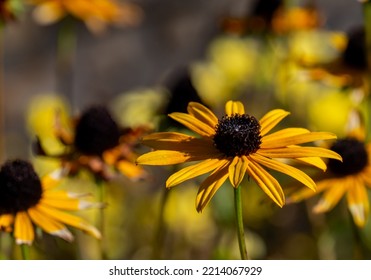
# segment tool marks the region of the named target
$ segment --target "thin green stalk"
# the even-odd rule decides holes
[[[249,259],[246,247],[245,241],[245,237],[243,221],[242,207],[241,192],[241,187],[239,186],[236,188],[234,188],[234,192],[235,212],[236,218],[237,234],[239,246],[242,261],[243,260],[247,260]]]
[[[23,260],[29,260],[30,258],[30,246],[25,244],[21,244],[20,246]]]

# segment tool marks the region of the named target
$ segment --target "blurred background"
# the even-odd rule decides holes
[[[310,67],[326,64],[342,56],[352,31],[364,25],[363,8],[361,3],[355,0],[294,1],[222,0],[201,1],[197,0],[138,0],[129,2],[136,7],[138,19],[133,23],[121,26],[108,25],[102,32],[96,32],[79,19],[64,19],[48,25],[42,24],[35,19],[35,6],[26,4],[14,19],[4,21],[1,32],[1,116],[2,159],[15,158],[32,158],[41,175],[56,165],[33,156],[31,152],[31,143],[42,128],[36,123],[52,119],[49,109],[59,106],[73,117],[92,104],[106,104],[122,126],[148,125],[154,130],[161,130],[172,125],[166,122],[166,112],[180,111],[189,100],[201,101],[221,115],[225,101],[233,98],[242,100],[248,112],[259,118],[267,111],[279,107],[292,112],[285,124],[304,126],[316,130],[328,130],[343,136],[350,108],[355,104],[361,108],[367,107],[361,92],[365,86],[356,79],[337,78],[336,74],[327,76],[306,71]],[[162,205],[165,179],[175,170],[171,168],[156,167],[148,169],[152,179],[134,183],[126,178],[107,183],[107,201],[105,233],[105,259],[239,259],[239,254],[234,225],[232,190],[229,185],[221,189],[209,207],[201,215],[195,211],[194,202],[200,180],[183,184],[170,191],[164,209],[164,225],[160,228],[159,215]],[[311,212],[314,201],[286,206],[282,209],[272,204],[252,182],[246,180],[245,221],[248,246],[252,259],[369,259],[371,255],[371,227],[368,223],[362,231],[353,227],[345,206],[341,205],[328,214],[316,215]],[[32,257],[42,259],[89,259],[102,258],[96,241],[77,232],[77,241],[69,245],[46,234],[33,245]],[[62,187],[96,192],[94,182],[84,175],[78,178],[67,179]],[[19,258],[19,251],[9,241],[3,243],[2,258]],[[297,11],[272,20],[277,7],[284,9],[309,9],[309,13]],[[97,213],[88,210],[85,217],[94,220]],[[292,183],[285,178],[281,178],[288,186]],[[332,106],[338,101],[339,107]]]

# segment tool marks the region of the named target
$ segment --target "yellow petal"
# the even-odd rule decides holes
[[[363,227],[367,221],[369,210],[369,203],[367,191],[365,186],[363,182],[359,179],[355,178],[355,183],[348,191],[347,195],[348,207],[353,217],[355,224],[359,227]]]
[[[314,181],[306,174],[300,170],[291,166],[272,159],[263,157],[259,155],[255,154],[257,155],[251,155],[252,160],[253,159],[260,164],[270,169],[272,169],[280,172],[292,177],[293,178],[299,181],[311,189],[314,190],[316,189],[316,185]]]
[[[35,209],[43,215],[45,215],[62,223],[69,225],[86,232],[98,239],[102,238],[100,233],[96,228],[89,224],[81,218],[77,216],[64,212],[58,210],[43,204],[39,203],[39,204],[35,206]]]
[[[278,181],[264,169],[258,164],[256,164],[252,161],[249,162],[251,163],[247,166],[247,170],[250,175],[262,189],[275,203],[281,207],[283,207],[285,200],[284,194],[280,185]]]
[[[287,199],[287,203],[292,203],[299,202],[314,196],[315,195],[320,193],[328,188],[330,188],[335,185],[337,184],[338,179],[326,179],[321,181],[317,182],[316,187],[316,192],[310,189],[306,188],[301,188],[298,190],[289,195]]]
[[[144,154],[140,156],[136,159],[136,163],[138,164],[151,165],[169,165],[183,163],[189,160],[191,157],[190,155],[185,153],[176,151],[171,151],[162,150],[158,151],[155,151]]]
[[[231,101],[231,100],[227,102],[225,106],[225,111],[228,116],[230,116],[234,114],[238,114],[242,115],[245,114],[244,106],[241,102],[237,101]]]
[[[47,198],[43,198],[39,201],[42,203],[46,205],[60,209],[67,210],[76,210],[80,209],[79,204],[80,206],[80,201],[79,199],[75,199],[69,198],[71,199],[57,199]]]
[[[210,201],[216,192],[222,185],[226,180],[228,177],[228,163],[216,170],[208,177],[202,182],[198,191],[198,193],[196,197],[196,208],[198,212],[201,212],[206,206]]]
[[[58,169],[42,177],[41,180],[43,189],[46,190],[54,188],[58,185],[63,177],[66,173],[67,170],[62,168],[60,169]]]
[[[272,129],[284,118],[288,115],[290,114],[290,113],[281,109],[276,109],[269,112],[262,117],[259,122],[261,126],[261,136],[263,136],[265,135]]]
[[[33,226],[29,217],[27,213],[23,211],[22,212],[18,212],[15,217],[14,226],[14,236],[18,245],[23,244],[31,245],[34,239],[34,231]]]
[[[137,181],[146,177],[147,176],[147,172],[141,167],[136,165],[129,161],[125,160],[121,160],[116,163],[116,165],[117,169],[124,175],[128,178],[133,181]]]
[[[169,138],[159,138],[155,139],[155,137],[160,137],[160,135],[154,135],[153,139],[147,138],[142,140],[142,144],[143,144],[157,150],[171,150],[184,152],[184,153],[192,151],[198,151],[202,152],[202,150],[207,150],[210,152],[216,151],[216,150],[212,141],[210,138],[204,138],[198,139],[200,138],[189,137],[183,140],[176,140],[172,138],[168,139]],[[162,134],[161,132],[157,134]],[[167,135],[162,135],[165,136]]]
[[[193,116],[189,114],[183,113],[172,113],[168,115],[170,117],[178,122],[182,124],[191,130],[197,133],[202,136],[206,137],[210,137],[214,135],[215,133],[215,129],[204,123],[199,120]]]
[[[334,152],[328,149],[317,147],[307,147],[294,146],[290,147],[277,148],[267,149],[259,149],[256,153],[266,157],[275,158],[293,158],[314,157],[320,157],[336,159],[341,161],[342,160],[341,156]]]
[[[201,162],[184,168],[173,174],[167,179],[166,184],[166,188],[170,188],[185,181],[190,179],[212,171],[219,167],[223,165],[227,162],[227,160],[213,159],[208,159],[206,160]]]
[[[0,231],[11,232],[12,230],[12,226],[14,222],[14,218],[13,214],[3,214],[1,215],[0,216]]]
[[[249,160],[245,156],[241,157],[236,156],[233,160],[231,164],[229,166],[229,179],[233,187],[237,188],[239,186],[243,179],[246,173],[246,169],[248,164],[249,164]]]
[[[288,136],[283,133],[277,134],[278,133],[273,133],[262,138],[262,143],[260,147],[263,148],[273,148],[282,147],[299,144],[321,140],[336,139],[336,135],[332,133],[324,132],[308,132],[306,133],[299,134],[295,135],[292,135]]]
[[[199,103],[195,102],[190,102],[188,105],[187,109],[188,113],[196,118],[202,122],[208,125],[213,129],[214,129],[218,122],[218,119],[212,111],[203,105]]]
[[[312,210],[316,213],[319,213],[326,212],[332,209],[339,201],[343,196],[347,190],[353,186],[354,180],[350,177],[348,176],[337,180],[335,184],[330,188],[327,189],[324,193],[320,200],[315,206]]]
[[[320,158],[318,157],[306,157],[304,158],[298,158],[294,159],[296,160],[303,163],[311,165],[320,169],[324,171],[328,170],[327,169],[326,163]]]
[[[41,228],[46,232],[53,235],[57,236],[69,242],[72,242],[74,238],[73,237],[69,230],[61,223],[42,214],[34,208],[29,208],[28,213],[33,222]]]

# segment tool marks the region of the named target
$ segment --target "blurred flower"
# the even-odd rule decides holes
[[[181,133],[171,132],[154,133],[144,137],[142,143],[156,149],[137,158],[137,164],[156,165],[169,165],[195,161],[202,161],[186,167],[170,176],[166,183],[166,187],[170,188],[185,181],[207,173],[212,172],[201,184],[196,199],[196,210],[201,212],[219,188],[228,178],[233,187],[237,188],[247,172],[273,201],[281,207],[284,205],[284,194],[278,181],[261,166],[281,172],[298,180],[311,189],[315,190],[315,184],[311,178],[300,170],[275,159],[281,158],[296,159],[323,169],[327,168],[320,157],[331,158],[341,160],[340,156],[334,152],[326,149],[315,147],[303,147],[296,145],[319,140],[337,138],[334,134],[323,132],[311,132],[302,128],[289,128],[280,130],[269,135],[266,134],[290,113],[279,109],[270,111],[258,122],[255,117],[245,114],[244,105],[240,102],[228,101],[225,106],[226,115],[219,119],[206,107],[198,103],[190,102],[188,108],[188,113],[173,113],[168,115],[202,137],[198,138]]]
[[[94,227],[79,217],[70,214],[60,210],[75,210],[84,209],[92,207],[99,207],[100,204],[90,202],[80,199],[84,194],[69,193],[69,192],[55,189],[61,177],[61,170],[58,170],[40,179],[34,170],[31,164],[23,160],[12,160],[3,164],[0,170],[0,230],[13,233],[17,244],[26,244],[31,245],[35,238],[33,224],[37,225],[46,232],[70,242],[74,240],[71,233],[65,226],[65,224],[76,228],[88,233],[97,238],[101,237],[99,231]]]
[[[70,109],[67,103],[62,96],[53,93],[51,94],[42,94],[34,96],[28,106],[26,117],[28,131],[33,138],[36,134],[42,140],[46,153],[61,153],[65,148],[65,147],[56,136],[54,128],[57,119],[61,126],[67,127],[70,121],[69,116]]]
[[[191,67],[191,79],[196,89],[199,93],[201,98],[208,104],[214,107],[219,104],[223,104],[232,97],[236,97],[241,89],[248,84],[251,79],[253,74],[256,69],[256,62],[259,52],[259,46],[258,42],[252,39],[242,38],[231,36],[222,36],[215,39],[210,45],[207,52],[207,61],[194,63]]]
[[[160,121],[160,117],[164,110],[167,98],[168,98],[166,90],[161,88],[144,88],[122,93],[119,95],[110,103],[110,107],[119,124],[125,127],[136,127],[145,126],[155,130],[158,126]]]
[[[368,68],[366,47],[365,42],[365,31],[363,27],[358,27],[352,29],[347,35],[347,39],[345,47],[338,57],[331,61],[323,63],[320,63],[308,72],[311,79],[329,83],[341,87],[346,87],[359,88],[364,87],[365,81],[364,75]]]
[[[60,159],[63,166],[67,167],[71,175],[75,174],[82,169],[87,169],[97,178],[105,180],[110,180],[119,172],[132,180],[138,180],[146,176],[144,169],[134,164],[136,154],[133,150],[140,136],[147,131],[147,127],[127,128],[120,128],[106,107],[97,105],[99,106],[93,106],[82,112],[80,116],[73,121],[72,127],[63,127],[57,118],[54,131],[56,135],[65,146],[65,152],[61,154],[47,154],[40,139],[35,146],[35,151],[37,155],[52,157]]]
[[[330,149],[342,156],[344,162],[340,162],[330,159],[328,163],[329,174],[328,178],[317,181],[317,193],[309,192],[305,189],[297,191],[290,195],[288,199],[289,202],[298,202],[309,198],[319,193],[323,192],[322,197],[313,209],[315,213],[327,212],[331,210],[336,206],[343,196],[347,195],[347,201],[349,210],[353,217],[355,224],[360,227],[364,226],[367,220],[369,211],[369,204],[368,195],[366,187],[371,187],[371,144],[365,142],[365,133],[363,129],[358,129],[349,133],[347,137],[339,139],[333,143]]]
[[[90,30],[95,33],[99,33],[105,30],[107,25],[111,24],[116,25],[131,25],[136,24],[140,21],[142,14],[141,8],[133,4],[119,2],[115,0],[28,0],[31,4],[36,6],[33,13],[35,20],[41,24],[51,24],[58,21],[67,15],[71,15],[76,18],[83,21]]]

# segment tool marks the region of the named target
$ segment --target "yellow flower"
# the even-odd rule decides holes
[[[65,225],[69,225],[86,232],[97,238],[101,237],[100,232],[81,218],[60,210],[76,210],[89,208],[100,205],[80,199],[83,195],[55,189],[61,177],[61,170],[58,170],[40,179],[34,170],[31,164],[26,161],[21,160],[7,161],[1,168],[0,173],[0,230],[13,233],[17,244],[26,244],[31,245],[35,238],[35,236],[33,224],[39,227],[46,232],[59,237],[69,242],[73,241],[73,236]]]
[[[98,33],[104,31],[107,24],[135,24],[140,20],[141,12],[138,7],[127,3],[119,3],[115,0],[29,0],[30,3],[36,6],[34,13],[35,20],[41,24],[50,24],[56,22],[67,15],[71,15],[83,21],[91,31]]]
[[[295,192],[289,196],[289,202],[298,202],[309,198],[323,191],[323,195],[314,208],[314,213],[321,213],[331,211],[346,194],[348,207],[356,225],[362,228],[366,223],[369,212],[369,201],[366,187],[371,187],[371,144],[365,142],[365,134],[361,129],[359,131],[350,133],[347,137],[338,139],[330,148],[342,156],[344,162],[338,162],[330,159],[328,163],[329,175],[328,177],[317,182],[317,193],[311,193],[304,189]]]
[[[170,188],[189,179],[211,172],[209,176],[201,183],[196,200],[196,209],[201,212],[228,177],[233,187],[238,188],[246,173],[253,178],[266,194],[277,204],[281,207],[285,204],[284,194],[279,183],[264,167],[281,172],[294,178],[314,191],[316,187],[314,181],[302,171],[276,159],[296,159],[325,170],[326,166],[320,157],[331,158],[341,160],[340,156],[335,152],[319,147],[302,147],[297,144],[320,140],[337,138],[334,134],[325,132],[311,132],[302,128],[287,128],[268,134],[279,122],[290,113],[279,109],[270,111],[258,121],[252,116],[246,114],[242,102],[228,101],[225,107],[226,115],[219,119],[206,107],[198,103],[190,102],[187,109],[188,113],[173,113],[168,115],[202,137],[200,138],[174,132],[163,132],[150,134],[143,138],[143,144],[156,149],[137,158],[137,164],[156,165],[170,165],[193,161],[200,161],[200,162],[182,169],[167,178],[166,187]]]
[[[63,166],[69,170],[72,176],[83,169],[90,171],[95,177],[105,180],[109,180],[120,173],[132,180],[139,180],[146,176],[146,173],[142,167],[137,166],[134,162],[137,156],[133,150],[138,141],[139,137],[148,129],[144,127],[128,128],[121,128],[115,121],[106,107],[97,105],[89,107],[77,118],[72,121],[71,127],[65,127],[57,120],[54,131],[56,136],[65,147],[65,152],[61,154],[48,154],[43,146],[42,138],[37,142],[35,151],[37,155],[60,159]]]

